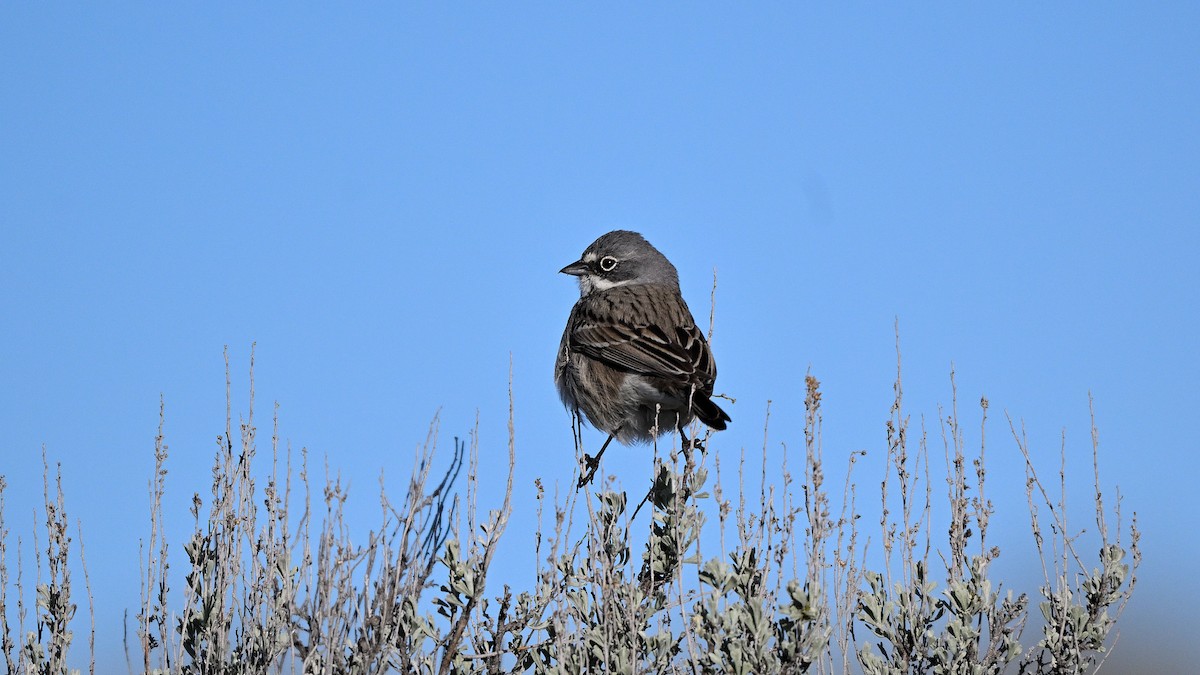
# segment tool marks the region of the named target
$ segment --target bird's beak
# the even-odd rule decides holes
[[[560,273],[566,274],[578,277],[588,273],[588,266],[582,260],[571,263],[560,270]]]

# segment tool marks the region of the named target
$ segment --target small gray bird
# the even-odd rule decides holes
[[[573,307],[561,341],[555,367],[555,380],[561,399],[570,411],[584,414],[594,427],[610,435],[595,458],[584,455],[589,471],[579,479],[580,488],[592,479],[603,453],[613,438],[626,445],[650,441],[657,435],[678,431],[686,446],[690,443],[682,431],[695,417],[713,429],[723,430],[731,419],[711,398],[717,369],[708,344],[681,295],[676,268],[638,233],[619,230],[602,235],[585,250],[580,259],[559,271],[579,278],[581,297]]]

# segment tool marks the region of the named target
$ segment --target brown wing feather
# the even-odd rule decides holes
[[[601,302],[590,302],[582,307],[570,336],[572,349],[620,370],[664,379],[684,388],[696,386],[697,390],[709,395],[716,374],[714,362],[703,334],[694,323],[686,307],[678,297],[668,297],[671,316],[665,321],[654,321],[647,315],[645,298],[628,291],[632,304],[624,304],[642,310],[629,312],[629,318],[618,316],[613,312],[614,298],[597,298]],[[672,329],[663,327],[664,323],[677,325]]]

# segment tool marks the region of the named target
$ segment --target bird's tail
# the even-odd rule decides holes
[[[697,392],[693,397],[692,408],[697,418],[706,425],[716,430],[725,430],[728,423],[732,421],[728,414],[722,409],[708,396]]]

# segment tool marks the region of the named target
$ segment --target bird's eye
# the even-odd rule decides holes
[[[601,270],[608,272],[613,270],[617,266],[618,262],[613,256],[605,256],[599,262]]]

